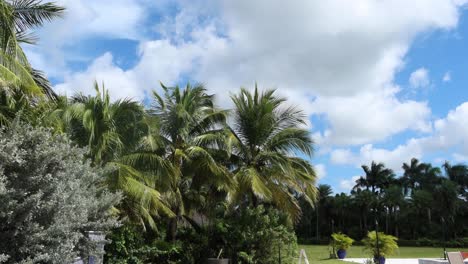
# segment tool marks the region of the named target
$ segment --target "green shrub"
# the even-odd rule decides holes
[[[334,246],[338,249],[346,250],[349,249],[354,241],[353,239],[346,235],[341,233],[334,233],[331,235],[334,243]]]
[[[63,136],[53,136],[47,129],[35,129],[29,126],[20,124],[13,124],[11,128],[0,133],[0,258],[7,263],[70,263],[75,257],[86,254],[92,247],[85,234],[86,231],[105,231],[117,225],[117,221],[110,215],[111,207],[120,201],[120,196],[109,192],[105,189],[101,188],[103,171],[98,168],[92,168],[85,159],[85,151],[71,146],[69,140]]]
[[[193,252],[189,249],[184,247],[192,244],[197,245],[196,241],[188,240],[179,240],[174,243],[164,241],[163,234],[145,231],[139,226],[134,225],[130,223],[128,223],[118,228],[114,229],[109,238],[112,242],[106,246],[105,263],[114,264],[134,264],[157,263],[199,263],[194,261]]]
[[[378,235],[379,240],[378,247],[377,251],[377,233],[374,231],[368,233],[367,237],[363,241],[364,248],[367,252],[371,253],[374,258],[379,256],[386,257],[393,254],[396,249],[398,249],[397,238],[393,236],[382,233],[384,232],[379,232]]]
[[[217,220],[210,238],[210,248],[207,250],[211,253],[211,257],[215,257],[222,248],[224,253],[223,257],[231,258],[233,262],[241,264],[250,263],[262,264],[279,263],[280,255],[283,264],[293,263],[293,258],[297,256],[297,240],[293,229],[290,225],[286,215],[282,214],[277,210],[260,206],[256,208],[247,208],[228,216],[224,219]]]

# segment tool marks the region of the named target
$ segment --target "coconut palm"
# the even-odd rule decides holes
[[[170,173],[162,175],[159,181],[166,202],[176,216],[169,220],[167,239],[175,241],[178,222],[184,219],[190,219],[191,213],[207,214],[199,210],[204,200],[208,200],[214,192],[228,192],[232,187],[234,182],[229,172],[222,162],[227,160],[225,123],[227,116],[227,111],[217,109],[214,105],[213,96],[208,94],[202,85],[191,86],[189,83],[184,89],[178,87],[167,87],[162,85],[163,94],[153,92],[154,98],[153,103],[149,111],[149,115],[158,121],[158,130],[146,139],[146,146],[142,150],[145,155],[136,155],[133,162],[147,160],[146,165],[155,163],[154,168],[160,167],[160,163],[155,159],[160,156],[171,165],[167,168]]]
[[[418,159],[414,158],[412,158],[409,164],[404,162],[402,167],[404,171],[404,174],[401,179],[403,186],[404,186],[405,194],[408,194],[410,190],[416,189],[415,188],[423,173],[425,165],[424,163],[420,163]]]
[[[316,174],[309,161],[297,155],[303,155],[310,157],[313,152],[313,142],[307,129],[300,127],[306,124],[306,118],[304,114],[295,108],[285,104],[286,99],[275,95],[275,90],[267,90],[260,93],[256,86],[253,93],[243,89],[237,94],[232,96],[232,100],[235,106],[233,123],[231,127],[232,165],[235,178],[239,186],[230,196],[231,201],[246,202],[255,205],[262,203],[270,203],[287,212],[295,221],[299,218],[301,211],[296,197],[301,194],[311,205],[316,198]]]
[[[404,190],[400,185],[394,184],[384,189],[383,193],[383,204],[386,208],[386,217],[385,219],[386,233],[389,233],[389,227],[390,223],[388,222],[393,222],[394,228],[394,234],[398,237],[399,230],[398,229],[398,214],[401,209],[401,206],[405,203],[404,196]]]
[[[464,197],[468,198],[468,166],[467,166],[463,164],[457,164],[452,166],[449,162],[446,161],[442,166],[445,172],[446,177],[452,181],[458,184],[458,189],[460,194],[466,196]]]
[[[143,173],[127,162],[126,155],[130,155],[138,149],[140,142],[149,131],[145,118],[145,113],[142,105],[129,99],[124,99],[111,102],[108,91],[103,87],[102,89],[95,83],[96,96],[87,96],[80,94],[73,96],[68,103],[64,104],[51,115],[52,120],[57,120],[57,115],[64,122],[63,128],[79,146],[87,147],[89,156],[94,166],[110,166],[114,168],[107,175],[107,183],[111,189],[122,191],[126,197],[119,207],[124,216],[141,223],[143,227],[147,225],[156,229],[154,218],[162,213],[166,215],[173,215],[169,208],[163,203],[161,195],[156,189],[156,178],[151,174]]]
[[[45,23],[63,15],[64,8],[49,2],[44,3],[39,0],[16,0],[12,1],[4,0],[0,0],[0,18],[2,22],[0,24],[0,78],[9,82],[9,87],[19,89],[26,95],[35,95],[44,94],[50,97],[55,97],[55,94],[51,88],[50,84],[42,72],[32,68],[20,44],[35,44],[36,38],[29,30],[42,26]]]
[[[370,189],[372,193],[377,193],[377,191],[382,189],[388,186],[395,181],[395,176],[392,170],[388,168],[387,169],[383,163],[376,163],[372,160],[371,166],[363,165],[361,166],[365,173],[365,175],[360,177],[356,182],[354,189],[361,188],[359,187],[364,187],[368,190]]]
[[[333,192],[331,186],[326,184],[319,184],[317,188],[317,198],[315,203],[316,219],[316,236],[317,242],[320,238],[320,234],[319,227],[324,221],[323,221],[325,213],[325,209],[330,203],[330,197]]]
[[[10,1],[0,0],[0,111],[0,126],[8,125],[18,112],[22,112],[22,115],[31,110],[31,103],[36,103],[37,99],[44,95],[55,100],[56,96],[48,80],[42,72],[31,67],[24,52],[20,44],[34,44],[36,39],[30,32],[30,30],[43,25],[44,23],[62,15],[64,9],[52,3],[43,3],[38,0],[20,0]]]
[[[104,164],[110,161],[114,161],[119,157],[135,149],[141,137],[146,134],[146,124],[143,122],[145,113],[142,105],[129,99],[123,99],[111,102],[110,96],[107,90],[103,87],[101,90],[96,82],[95,87],[96,95],[94,96],[79,94],[74,95],[70,100],[70,106],[63,112],[63,116],[70,125],[67,132],[71,135],[72,139],[81,146],[87,146],[89,150],[89,156],[95,164]]]
[[[366,189],[362,190],[361,188],[356,188],[351,191],[352,198],[355,205],[359,210],[359,223],[361,234],[365,234],[368,230],[368,215],[370,208],[373,208],[376,202],[376,198],[375,194],[371,192],[372,191]]]

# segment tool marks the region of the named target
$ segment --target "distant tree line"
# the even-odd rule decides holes
[[[375,230],[377,219],[379,230],[405,240],[434,240],[441,243],[445,232],[447,242],[458,240],[467,242],[468,230],[468,166],[461,164],[453,165],[446,161],[440,168],[413,158],[410,162],[402,164],[403,174],[399,177],[382,163],[372,162],[371,166],[362,165],[364,175],[359,178],[349,194],[343,193],[338,193],[334,195],[331,186],[324,184],[318,186],[318,199],[314,208],[302,202],[303,214],[301,220],[296,226],[296,233],[300,241],[317,242],[327,242],[332,232],[343,232],[356,239],[360,239],[365,236],[368,231]]]

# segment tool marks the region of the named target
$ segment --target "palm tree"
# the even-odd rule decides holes
[[[96,96],[86,96],[82,94],[77,94],[72,97],[70,101],[71,105],[64,114],[64,118],[69,119],[65,121],[72,122],[78,121],[79,125],[71,125],[68,132],[75,141],[81,146],[87,146],[89,150],[89,155],[94,164],[104,164],[117,158],[135,149],[139,142],[140,138],[146,135],[147,127],[144,121],[145,114],[142,105],[129,99],[124,99],[111,102],[109,92],[104,88],[100,89],[97,83],[95,83]]]
[[[362,190],[361,188],[354,188],[351,192],[352,197],[355,204],[359,209],[359,215],[360,215],[359,219],[361,234],[364,235],[367,233],[368,229],[368,213],[369,211],[374,205],[376,198],[375,194],[371,192],[372,191],[366,189]]]
[[[460,194],[465,196],[468,201],[468,166],[467,166],[463,164],[459,164],[452,166],[447,160],[442,166],[445,172],[446,177],[452,181],[458,184],[458,190]]]
[[[391,217],[393,221],[394,227],[394,234],[397,238],[399,236],[398,223],[398,214],[401,209],[401,206],[405,203],[404,196],[404,191],[400,185],[394,184],[384,190],[383,203],[386,208],[386,233],[389,233],[389,217]]]
[[[18,0],[12,1],[4,0],[0,0],[0,18],[2,22],[0,25],[0,78],[6,81],[10,82],[10,87],[20,88],[21,92],[27,95],[33,95],[44,94],[50,97],[56,97],[48,81],[42,72],[32,68],[27,59],[20,44],[34,44],[36,40],[35,36],[29,32],[30,30],[41,26],[46,22],[63,15],[64,8],[52,3],[43,3],[39,0]]]
[[[363,165],[361,166],[365,173],[365,176],[361,176],[356,182],[354,189],[361,187],[365,187],[368,191],[370,189],[372,193],[377,194],[377,190],[381,190],[387,186],[395,181],[395,176],[392,170],[385,167],[384,163],[376,163],[372,160],[371,166]]]
[[[41,26],[46,22],[62,15],[64,10],[63,8],[52,3],[43,3],[38,0],[18,0],[12,1],[0,0],[0,106],[0,126],[8,125],[18,112],[23,112],[31,110],[31,105],[37,102],[36,98],[40,98],[44,95],[49,98],[56,99],[56,96],[49,82],[42,72],[31,67],[23,50],[20,44],[35,44],[35,38],[29,31],[34,28]]]
[[[135,168],[125,157],[136,151],[143,137],[148,134],[148,127],[145,121],[145,113],[142,105],[129,99],[125,99],[111,102],[108,91],[103,86],[102,91],[95,82],[96,96],[86,96],[79,94],[72,97],[68,103],[61,102],[60,107],[51,114],[52,120],[58,120],[57,116],[64,122],[63,129],[70,135],[72,140],[82,147],[87,147],[89,156],[94,166],[110,166],[115,168],[107,173],[107,184],[111,189],[124,192],[125,198],[118,208],[124,215],[137,222],[141,223],[144,228],[147,224],[152,228],[157,228],[153,218],[161,213],[172,216],[173,214],[163,201],[161,195],[156,189],[157,184],[154,175],[143,173]]]
[[[176,87],[167,87],[162,84],[163,95],[153,91],[154,98],[153,103],[149,111],[150,116],[155,118],[159,124],[159,132],[148,138],[146,150],[149,154],[145,157],[136,157],[146,159],[159,155],[170,163],[171,173],[163,176],[160,181],[164,187],[164,195],[166,202],[174,213],[175,217],[169,220],[167,236],[167,240],[175,241],[178,221],[185,219],[190,221],[190,215],[195,212],[202,213],[196,205],[200,205],[199,201],[200,195],[206,194],[208,199],[212,198],[211,194],[219,192],[228,192],[232,187],[234,182],[228,170],[223,164],[222,160],[227,161],[228,157],[226,141],[227,136],[226,125],[227,111],[217,109],[214,105],[213,96],[206,93],[206,89],[201,85],[188,85],[183,89]]]
[[[456,233],[458,228],[452,228],[455,222],[455,217],[460,206],[460,204],[466,203],[466,201],[461,202],[457,191],[457,184],[452,181],[444,178],[440,185],[435,188],[433,192],[434,197],[438,197],[434,201],[433,205],[435,209],[439,211],[440,215],[446,219],[447,227],[449,228],[449,232],[451,231]]]
[[[321,222],[321,216],[323,219],[323,214],[320,213],[320,210],[324,211],[325,208],[330,201],[329,200],[330,197],[333,192],[331,186],[326,184],[319,184],[317,188],[317,199],[315,204],[316,218],[316,238],[318,242],[320,238],[320,234],[319,229]]]
[[[311,205],[316,198],[316,189],[315,185],[316,175],[312,165],[305,159],[298,157],[298,155],[310,156],[313,151],[313,143],[308,130],[301,127],[305,122],[305,117],[303,113],[295,108],[286,106],[284,98],[276,96],[274,90],[267,90],[260,94],[256,86],[253,93],[241,88],[240,94],[231,96],[235,106],[233,123],[230,129],[232,133],[231,144],[232,148],[233,172],[239,186],[236,191],[230,194],[230,200],[239,202],[246,201],[255,206],[261,203],[271,203],[287,212],[296,221],[299,217],[301,212],[297,199],[297,195],[302,195]]]

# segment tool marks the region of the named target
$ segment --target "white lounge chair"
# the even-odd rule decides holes
[[[447,256],[450,264],[464,264],[464,261],[461,253],[459,252],[447,252]]]

